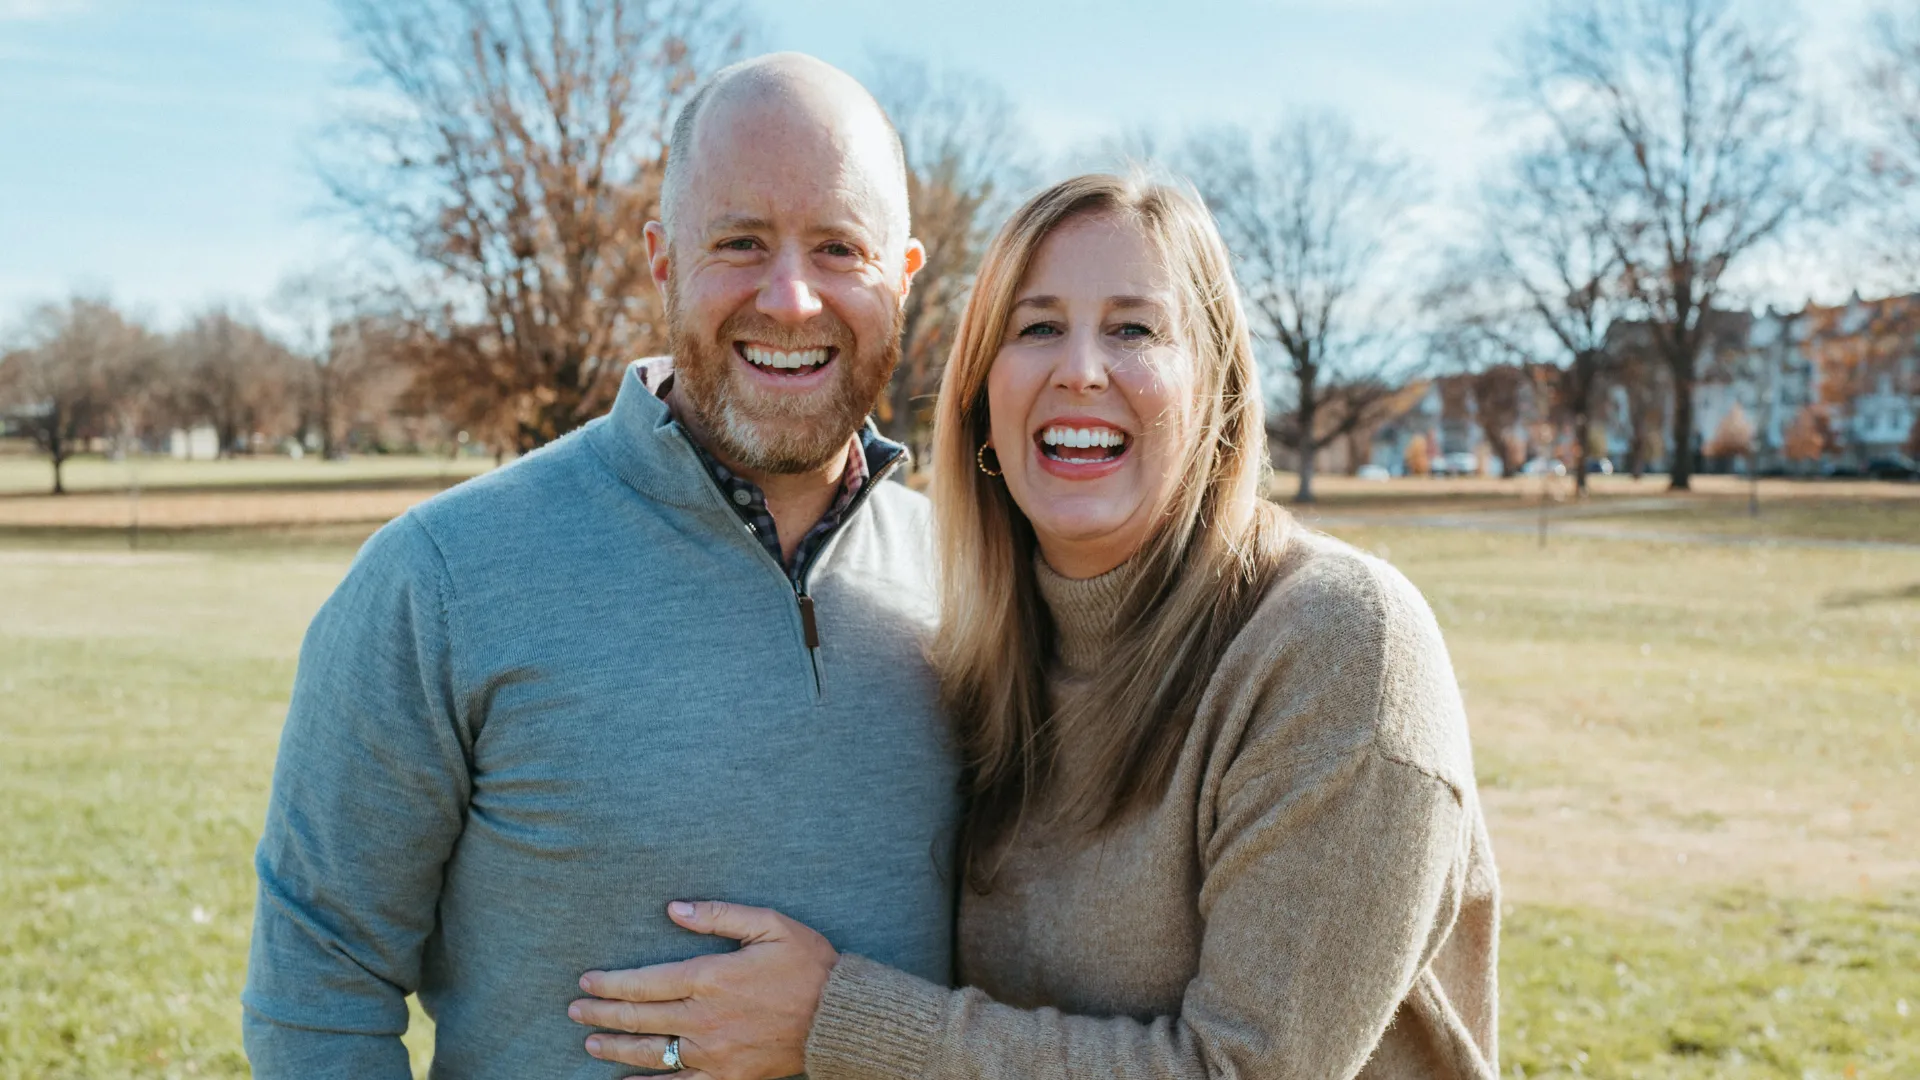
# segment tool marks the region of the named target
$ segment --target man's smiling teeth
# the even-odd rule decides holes
[[[822,365],[829,359],[830,349],[820,348],[797,351],[780,351],[753,345],[743,345],[742,350],[747,360],[757,366],[782,370],[794,370]]]
[[[1084,448],[1110,448],[1123,446],[1126,442],[1126,436],[1118,431],[1106,428],[1084,428],[1050,427],[1042,433],[1041,442],[1049,447]]]

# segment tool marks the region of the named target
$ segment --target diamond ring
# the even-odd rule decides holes
[[[676,1072],[683,1069],[683,1065],[680,1055],[680,1048],[681,1040],[679,1036],[673,1036],[668,1039],[663,1055],[662,1064],[665,1069]]]

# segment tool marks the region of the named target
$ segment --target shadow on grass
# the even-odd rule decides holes
[[[1822,599],[1821,607],[1831,609],[1856,608],[1876,604],[1909,601],[1920,601],[1920,581],[1906,585],[1876,590],[1860,590],[1832,593]]]

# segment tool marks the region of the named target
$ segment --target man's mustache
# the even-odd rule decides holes
[[[723,321],[717,333],[719,345],[730,348],[733,341],[742,340],[784,351],[793,351],[815,348],[838,348],[844,353],[851,353],[855,343],[852,330],[837,316],[826,310],[804,325],[796,326],[782,324],[756,312],[736,312]]]

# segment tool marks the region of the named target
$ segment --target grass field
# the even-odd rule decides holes
[[[267,455],[214,462],[152,457],[115,461],[93,454],[70,459],[64,467],[64,485],[70,493],[120,493],[137,484],[143,491],[212,489],[217,490],[324,488],[441,485],[485,471],[494,465],[492,457],[437,457],[394,455],[363,455],[335,461]],[[51,491],[52,468],[44,457],[17,452],[0,454],[0,497],[19,495],[39,496]]]
[[[1503,1071],[1507,1076],[1912,1078],[1920,1074],[1920,551],[1686,545],[1557,536],[1542,550],[1530,536],[1406,527],[1385,518],[1336,530],[1397,563],[1425,590],[1444,626],[1469,702],[1484,797],[1508,896],[1503,952]],[[300,634],[370,525],[342,522],[163,530],[159,550],[129,551],[115,532],[65,526],[0,530],[0,1078],[243,1075],[237,1008],[252,908],[251,856]],[[1433,493],[1413,490],[1408,510],[1426,509]]]

